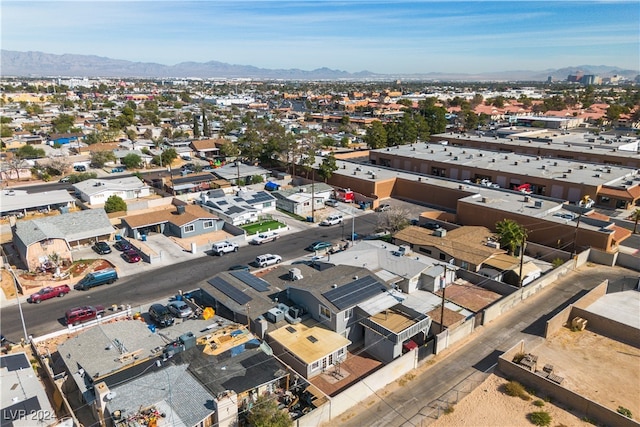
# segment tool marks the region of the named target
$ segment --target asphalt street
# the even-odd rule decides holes
[[[144,272],[125,276],[112,285],[105,285],[86,291],[74,291],[62,298],[51,299],[37,305],[22,303],[21,306],[28,335],[39,336],[55,331],[63,327],[63,318],[65,310],[75,306],[100,304],[106,306],[128,304],[135,308],[143,306],[155,301],[165,300],[180,290],[186,291],[199,287],[205,281],[221,271],[225,271],[231,266],[237,264],[250,264],[259,254],[274,253],[282,256],[284,262],[301,257],[309,257],[313,254],[304,250],[309,244],[317,240],[340,241],[346,229],[347,236],[351,229],[353,218],[345,217],[344,228],[339,225],[328,227],[313,226],[303,231],[284,235],[276,241],[257,246],[242,246],[239,252],[220,257],[214,256],[200,256],[186,261],[154,268],[150,265],[144,265]],[[0,314],[2,334],[16,343],[24,336],[18,304],[4,304]],[[375,230],[378,213],[369,213],[355,218],[355,231],[359,234],[369,234]]]

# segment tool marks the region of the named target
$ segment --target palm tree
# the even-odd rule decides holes
[[[638,223],[640,220],[640,209],[637,209],[631,214],[630,219],[632,219],[634,221],[634,225],[633,234],[636,234],[637,230]]]
[[[501,246],[507,249],[511,255],[516,255],[516,249],[523,246],[523,244],[527,237],[527,230],[522,226],[513,220],[509,219],[505,219],[496,223],[496,231],[498,235]]]

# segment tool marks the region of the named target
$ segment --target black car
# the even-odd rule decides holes
[[[150,317],[158,326],[163,327],[167,327],[173,325],[174,321],[174,317],[173,316],[167,307],[161,304],[152,304],[148,311]]]
[[[126,251],[134,249],[133,247],[128,241],[124,240],[119,240],[114,244],[114,248],[120,251]]]
[[[101,255],[108,254],[112,252],[111,248],[109,246],[106,242],[97,242],[92,248],[94,251]]]

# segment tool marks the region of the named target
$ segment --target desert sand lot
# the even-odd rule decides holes
[[[537,348],[525,350],[538,356],[538,371],[546,364],[554,365],[554,373],[564,378],[563,386],[603,405],[615,411],[620,406],[629,409],[636,421],[640,420],[640,349],[607,338],[588,331],[573,332],[567,328],[563,328]],[[453,406],[453,412],[442,416],[430,426],[499,426],[532,425],[527,419],[527,413],[543,410],[552,416],[551,426],[586,426],[593,425],[582,420],[583,414],[575,414],[550,402],[545,402],[544,406],[540,408],[531,403],[539,399],[544,400],[544,396],[534,396],[528,401],[506,395],[502,387],[509,381],[498,374],[490,376],[487,380],[461,401]]]

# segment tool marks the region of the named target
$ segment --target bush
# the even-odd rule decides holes
[[[617,410],[617,412],[624,416],[628,418],[633,418],[631,411],[625,407],[619,406]]]
[[[446,414],[450,414],[454,412],[455,408],[453,405],[449,405],[444,409],[444,413]]]
[[[551,417],[549,413],[542,411],[538,411],[540,412],[535,412],[528,414],[528,417],[531,423],[538,426],[549,426],[551,422]]]
[[[545,404],[545,402],[541,400],[538,399],[533,402],[533,406],[534,405],[538,407],[543,407]]]
[[[527,401],[531,399],[531,398],[528,394],[523,386],[519,382],[515,381],[511,381],[504,386],[505,392],[508,396],[519,397],[522,399]]]

